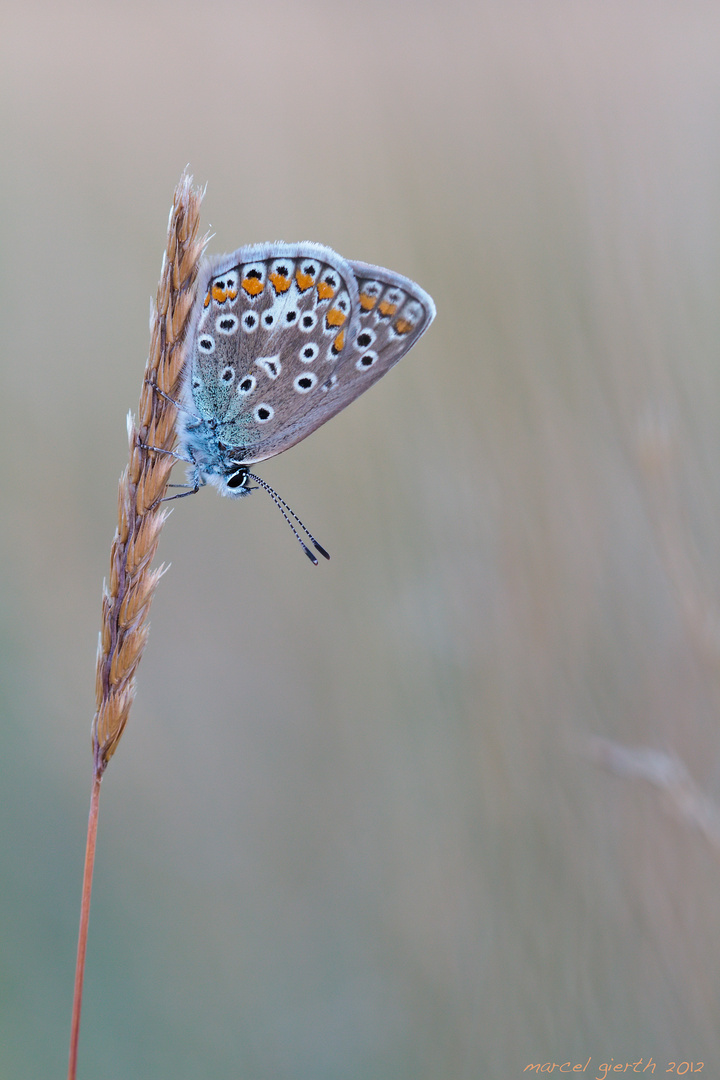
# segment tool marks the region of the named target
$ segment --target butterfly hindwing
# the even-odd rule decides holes
[[[362,263],[350,262],[358,290],[358,308],[347,343],[337,358],[331,373],[312,400],[303,420],[303,437],[330,419],[376,382],[405,355],[429,326],[435,315],[435,307],[431,297],[414,282],[386,269]]]
[[[358,290],[358,309],[357,328],[350,341],[351,348],[338,357],[334,371],[332,415],[343,408],[372,385],[396,364],[417,341],[430,324],[435,314],[435,307],[429,295],[412,281],[386,269],[362,263],[350,262]]]

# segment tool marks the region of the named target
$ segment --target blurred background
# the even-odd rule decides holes
[[[176,505],[159,547],[170,568],[158,591],[132,719],[104,780],[78,1076],[279,1080],[508,1080],[533,1063],[602,1063],[704,1061],[706,1076],[720,1068],[720,567],[720,6],[667,0],[340,3],[26,2],[0,8],[2,484],[0,651],[0,1078],[64,1076],[91,769],[90,740],[100,599],[116,517],[117,480],[127,458],[125,416],[137,404],[172,192],[186,162],[207,193],[202,212],[214,253],[263,240],[314,240],[415,278],[437,301],[437,322],[397,369],[337,419],[261,470],[333,555],[313,570],[268,499],[222,500],[210,489]]]

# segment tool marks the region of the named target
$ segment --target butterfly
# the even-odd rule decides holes
[[[201,263],[196,300],[187,337],[187,358],[182,378],[178,424],[179,456],[191,464],[188,475],[193,492],[209,482],[227,497],[247,496],[254,480],[290,510],[248,467],[289,449],[339,412],[391,369],[419,339],[435,317],[435,306],[430,296],[414,282],[388,269],[346,260],[328,247],[307,242],[295,244],[277,243],[245,246],[230,254],[212,257]]]

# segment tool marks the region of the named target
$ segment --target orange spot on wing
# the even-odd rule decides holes
[[[212,296],[215,301],[219,303],[224,303],[227,297],[227,291],[223,288],[216,285],[212,285]]]
[[[235,300],[238,294],[237,289],[227,288],[227,295],[231,301]]]
[[[394,329],[399,334],[406,334],[410,332],[414,329],[414,324],[403,318],[398,318],[394,324]]]
[[[314,285],[314,280],[311,275],[303,273],[299,268],[295,275],[298,286],[301,292],[305,291]]]
[[[285,293],[290,287],[291,281],[286,276],[276,273],[271,273],[269,276],[272,283],[275,289],[276,293]]]
[[[325,282],[320,282],[317,287],[318,291],[318,296],[320,300],[331,299],[335,296],[335,290],[330,285]]]
[[[244,278],[241,284],[244,291],[251,296],[256,296],[264,290],[264,283],[255,277]]]
[[[209,289],[208,291],[204,301],[204,306],[206,309],[209,305],[211,300],[211,293]]]
[[[342,326],[346,319],[346,315],[338,308],[332,308],[327,312],[326,319],[326,325],[328,328],[336,326]]]
[[[369,311],[373,309],[378,298],[362,292],[359,297],[361,306],[364,310]]]
[[[379,305],[379,310],[381,315],[386,317],[394,315],[397,310],[397,304],[393,304],[386,301],[381,301]]]
[[[333,351],[337,352],[341,351],[344,345],[344,338],[345,332],[341,331],[336,337],[333,343]]]

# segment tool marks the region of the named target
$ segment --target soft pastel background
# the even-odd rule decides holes
[[[611,1062],[705,1062],[706,1077],[720,1070],[720,543],[720,4],[674,0],[212,3],[3,0],[0,12],[2,462],[0,760],[0,1079],[64,1076],[91,763],[89,738],[101,588],[115,522],[117,479],[126,458],[125,413],[137,403],[171,194],[186,162],[207,191],[203,214],[216,253],[253,241],[313,239],[416,278],[437,300],[438,320],[414,352],[381,384],[312,438],[261,470],[332,552],[332,563],[312,569],[268,499],[222,500],[210,489],[177,505],[162,537],[161,557],[173,564],[158,592],[132,720],[104,781],[80,1057],[81,1078],[177,1080],[512,1080],[531,1062]]]

